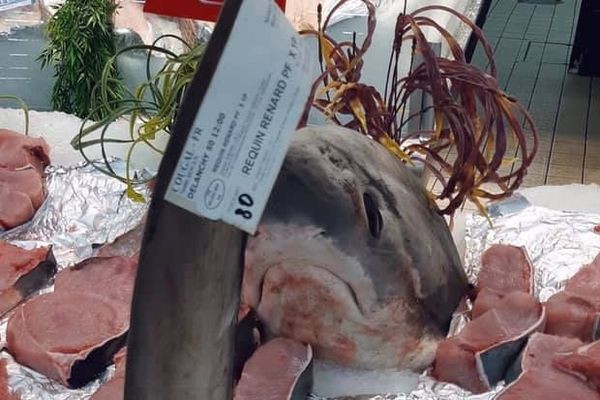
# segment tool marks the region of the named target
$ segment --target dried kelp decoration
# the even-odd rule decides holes
[[[319,28],[301,31],[302,35],[313,35],[318,38],[322,73],[314,83],[301,125],[305,124],[312,108],[319,110],[336,123],[372,137],[406,162],[421,162],[441,182],[443,190],[431,193],[433,198],[440,201],[440,213],[451,215],[469,199],[483,211],[482,199],[499,199],[509,196],[519,187],[537,151],[538,136],[535,124],[525,108],[515,99],[502,91],[498,84],[493,52],[481,29],[463,15],[450,8],[442,6],[427,6],[407,14],[398,15],[389,63],[387,81],[383,96],[373,87],[360,82],[363,59],[371,44],[376,25],[375,8],[369,0],[362,0],[368,10],[367,37],[359,48],[354,41],[338,43],[326,33],[331,16],[348,0],[341,0],[332,10],[322,25],[319,17]],[[425,13],[439,11],[450,13],[469,27],[479,41],[489,62],[489,74],[466,62],[465,55],[456,38]],[[433,130],[401,133],[407,122],[425,113],[428,109],[417,110],[406,116],[409,100],[418,93],[430,95],[435,123]],[[428,28],[436,30],[450,50],[451,57],[440,57],[435,54],[423,31]],[[410,51],[411,69],[407,76],[400,76],[399,63],[401,51]],[[412,65],[417,53],[423,61],[418,65]],[[506,160],[514,163],[512,169],[506,167]],[[452,161],[447,159],[447,154],[453,154]]]

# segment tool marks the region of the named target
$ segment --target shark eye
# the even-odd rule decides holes
[[[383,220],[382,215],[378,207],[375,199],[369,193],[363,193],[363,200],[367,219],[369,230],[371,234],[374,238],[379,238],[381,234],[383,227]]]

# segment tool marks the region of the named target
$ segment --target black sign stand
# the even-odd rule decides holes
[[[600,3],[596,0],[583,0],[581,6],[573,48],[570,61],[569,72],[587,76],[600,76]]]
[[[482,0],[477,16],[476,15],[475,25],[483,30],[483,27],[487,18],[491,5],[492,0]],[[467,42],[465,49],[465,56],[466,60],[470,63],[474,54],[476,47],[478,43],[478,40],[474,33],[471,33]]]

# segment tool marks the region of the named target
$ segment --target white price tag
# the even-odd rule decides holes
[[[221,220],[252,234],[255,233],[307,99],[312,81],[310,51],[273,0],[249,0],[243,1],[236,21],[188,137],[166,192],[165,199],[193,213],[214,220]]]

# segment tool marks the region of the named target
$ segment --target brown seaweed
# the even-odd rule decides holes
[[[410,13],[401,13],[397,19],[389,63],[387,82],[383,95],[374,87],[361,82],[363,59],[371,44],[376,25],[375,8],[369,0],[362,0],[368,10],[367,35],[360,47],[355,42],[337,42],[326,33],[331,16],[348,0],[340,0],[322,24],[319,6],[319,28],[302,30],[300,34],[318,37],[322,74],[315,80],[300,126],[304,126],[312,108],[319,110],[332,121],[373,138],[407,163],[421,162],[442,184],[442,191],[431,192],[433,200],[441,200],[440,213],[451,215],[467,201],[472,201],[483,211],[482,199],[496,200],[509,196],[521,185],[538,149],[538,134],[534,122],[524,106],[500,88],[492,49],[481,29],[463,15],[450,8],[442,6],[427,6]],[[482,47],[489,63],[489,73],[467,63],[465,55],[456,38],[425,13],[439,11],[450,13],[470,28]],[[432,109],[435,116],[435,127],[430,130],[411,132],[404,136],[400,133],[408,121]],[[431,28],[437,31],[450,49],[451,57],[438,57],[424,36],[423,28]],[[431,96],[432,106],[405,116],[409,100],[417,91]],[[410,51],[413,63],[417,53],[422,57],[422,63],[413,66],[407,76],[400,76],[399,61],[402,50]],[[513,168],[506,168],[506,161],[513,162]],[[451,162],[445,156],[450,153],[455,156]]]

